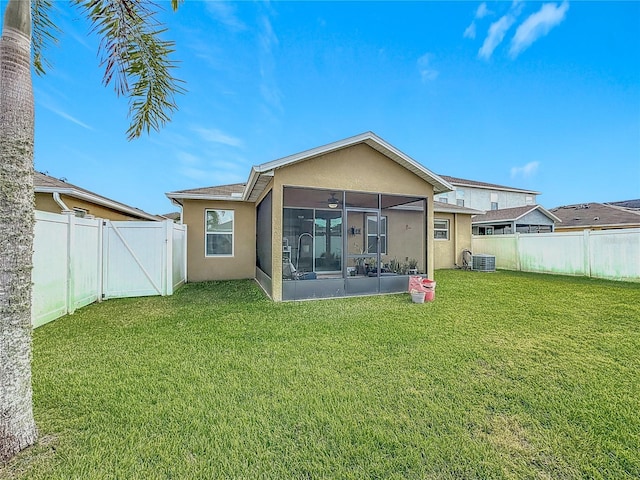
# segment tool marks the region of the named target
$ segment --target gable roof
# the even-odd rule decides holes
[[[114,210],[119,211],[128,215],[154,221],[163,220],[158,216],[150,214],[140,209],[127,205],[97,194],[67,182],[36,171],[34,174],[34,191],[37,193],[56,193],[65,195],[83,200]]]
[[[536,210],[556,222],[563,222],[560,218],[545,209],[540,205],[526,205],[528,206],[523,206],[489,211],[483,214],[472,217],[472,224],[503,222],[511,222],[516,221],[530,213]]]
[[[527,193],[533,195],[540,195],[541,192],[517,188],[483,182],[482,182],[443,175],[439,176],[449,183],[455,186],[462,186],[498,190],[507,191],[521,193]]]
[[[453,186],[448,182],[438,175],[432,172],[410,157],[383,140],[371,131],[295,154],[276,160],[252,167],[244,195],[246,200],[256,201],[272,177],[275,170],[359,144],[365,144],[386,156],[432,185],[435,193],[442,193],[454,190]]]
[[[365,144],[386,156],[432,185],[435,193],[441,193],[453,190],[453,186],[438,175],[432,172],[410,157],[383,140],[372,132],[365,133],[351,137],[252,167],[247,182],[235,184],[169,192],[165,195],[173,200],[188,199],[219,200],[246,201],[255,202],[260,196],[273,177],[275,170],[359,144]]]
[[[586,227],[618,227],[626,225],[640,225],[640,212],[617,206],[598,203],[588,203],[584,204],[569,205],[557,207],[550,211],[562,219],[563,227],[573,227],[577,226]]]

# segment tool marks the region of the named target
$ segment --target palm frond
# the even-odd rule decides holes
[[[32,0],[32,60],[35,71],[38,75],[44,75],[46,71],[51,65],[46,59],[44,53],[51,44],[57,43],[56,34],[60,33],[60,29],[55,25],[51,19],[51,12],[53,8],[53,0]]]
[[[105,70],[103,80],[104,85],[113,84],[117,95],[128,97],[131,122],[127,135],[130,140],[139,137],[143,131],[158,130],[169,121],[171,113],[177,109],[175,95],[183,92],[182,81],[172,76],[171,72],[176,63],[169,58],[174,51],[174,42],[161,39],[165,30],[155,17],[159,7],[151,1],[141,0],[75,0],[75,2],[89,18],[92,24],[92,29],[101,39],[99,50],[101,65]],[[176,8],[181,0],[172,0],[172,7]]]

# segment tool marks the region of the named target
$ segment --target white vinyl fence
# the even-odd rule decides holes
[[[552,233],[540,234],[515,234],[472,237],[472,250],[474,254],[489,254],[496,256],[496,268],[501,269],[584,276],[623,281],[640,281],[640,228],[628,229]]]
[[[32,280],[33,284],[32,323],[35,328],[93,302],[109,298],[155,295],[171,295],[175,289],[186,281],[186,226],[173,223],[169,220],[162,222],[134,221],[117,221],[78,218],[71,214],[65,215],[36,211]]]

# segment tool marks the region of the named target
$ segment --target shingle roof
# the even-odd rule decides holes
[[[220,197],[230,197],[234,194],[242,194],[246,184],[244,183],[236,183],[234,184],[222,185],[175,191],[168,194],[170,196],[174,194],[187,195],[193,194],[194,195],[198,195]]]
[[[544,209],[541,205],[526,205],[528,206],[523,206],[489,211],[482,215],[477,215],[472,218],[472,223],[481,223],[514,221],[522,217],[535,210],[537,210],[556,221],[561,220],[558,217]]]
[[[458,178],[444,175],[439,176],[454,186],[467,186],[511,191],[519,192],[528,193],[539,196],[540,192],[512,187],[489,183],[472,180]]]
[[[636,209],[640,209],[640,199],[633,199],[635,200],[630,200],[614,202],[606,202],[605,205],[611,205],[626,208]]]
[[[598,203],[587,203],[583,204],[569,205],[557,207],[550,211],[560,218],[561,218],[563,227],[571,227],[575,226],[588,227],[618,226],[627,224],[636,226],[640,224],[640,213],[617,206]]]
[[[130,215],[138,216],[150,220],[161,220],[158,216],[146,212],[142,210],[105,197],[70,183],[65,180],[58,179],[37,171],[34,174],[34,188],[35,192],[43,192],[43,193],[56,191],[74,197],[81,198],[106,207],[124,212]]]

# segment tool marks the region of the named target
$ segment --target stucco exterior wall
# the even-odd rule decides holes
[[[213,280],[250,279],[255,278],[256,252],[256,237],[255,228],[256,222],[255,205],[251,203],[223,201],[185,200],[183,208],[183,223],[188,224],[187,269],[187,280],[191,282]],[[232,257],[206,257],[205,252],[205,211],[208,209],[234,210],[234,216],[234,253]]]
[[[274,245],[281,245],[282,235],[283,186],[293,186],[382,193],[412,195],[428,198],[427,207],[427,218],[431,220],[433,206],[431,200],[433,196],[433,186],[387,157],[365,144],[359,144],[282,168],[275,171],[273,185],[273,223],[272,240]],[[278,301],[282,300],[282,248],[274,248],[272,286],[273,284],[273,300]],[[426,221],[429,226],[426,237],[427,265],[427,275],[433,279],[433,229],[432,222]]]
[[[449,239],[434,239],[434,265],[435,269],[449,269],[462,265],[462,251],[466,249],[471,250],[471,241],[472,237],[471,232],[471,215],[464,214],[440,213],[435,212],[434,219],[449,220]]]
[[[134,220],[138,221],[147,219],[127,214],[114,210],[83,200],[65,195],[60,195],[62,201],[69,209],[78,208],[86,210],[89,215],[99,218],[116,221]],[[35,208],[37,210],[60,214],[62,211],[61,207],[54,201],[52,193],[45,193],[37,192],[35,195]]]

